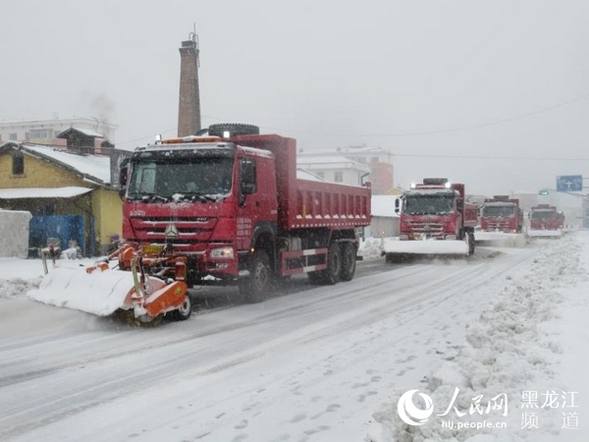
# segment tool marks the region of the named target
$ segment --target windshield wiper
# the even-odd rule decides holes
[[[193,201],[198,200],[202,202],[215,202],[219,199],[215,197],[207,194],[205,194],[194,192],[183,192],[175,195],[179,199],[184,200],[188,200]]]
[[[154,193],[143,193],[137,196],[140,198],[142,202],[161,202],[165,203],[169,202],[170,198]]]

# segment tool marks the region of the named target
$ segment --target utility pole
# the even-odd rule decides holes
[[[179,137],[193,135],[201,129],[201,123],[200,102],[198,73],[199,61],[199,46],[198,37],[195,26],[194,31],[189,34],[189,39],[182,42],[179,49],[181,57],[179,100],[178,133]]]

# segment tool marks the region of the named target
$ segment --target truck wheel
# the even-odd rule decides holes
[[[270,287],[271,277],[271,272],[269,264],[269,260],[266,252],[262,250],[259,250],[254,253],[250,269],[250,275],[239,281],[239,290],[244,299],[249,303],[256,303],[263,302],[266,298]]]
[[[189,295],[186,293],[184,302],[177,310],[172,311],[172,318],[177,321],[183,321],[189,319],[192,313],[192,301]]]
[[[242,135],[258,135],[260,131],[258,126],[249,124],[233,123],[220,123],[216,124],[211,124],[208,129],[209,136],[217,136],[222,137],[224,132],[229,131],[231,136]]]
[[[313,271],[315,272],[311,272],[307,273],[309,282],[312,285],[321,285],[323,282],[322,271]]]
[[[340,281],[342,268],[342,260],[341,255],[340,248],[338,244],[334,242],[329,246],[327,260],[327,268],[323,272],[323,279],[325,284],[331,285],[335,284]]]
[[[341,247],[341,281],[351,281],[354,276],[356,268],[356,250],[355,245],[349,242],[344,242]]]

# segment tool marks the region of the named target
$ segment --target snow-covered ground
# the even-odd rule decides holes
[[[0,258],[0,440],[21,441],[61,440],[68,441],[292,441],[409,442],[460,441],[479,442],[589,440],[589,383],[587,375],[589,341],[588,300],[589,232],[580,232],[555,240],[538,239],[524,248],[504,249],[498,254],[477,252],[472,259],[392,265],[376,273],[362,272],[362,266],[380,261],[380,239],[366,241],[358,277],[348,283],[309,289],[274,297],[261,304],[239,306],[199,313],[183,323],[167,323],[154,330],[136,330],[79,312],[34,303],[25,293],[38,285],[44,273],[40,261]],[[72,260],[68,266],[90,262]]]

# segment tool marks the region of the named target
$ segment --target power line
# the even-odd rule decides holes
[[[469,130],[498,125],[526,118],[556,109],[589,98],[589,94],[584,94],[569,100],[555,104],[533,111],[528,112],[518,115],[495,120],[489,122],[453,128],[412,132],[384,133],[339,133],[296,131],[294,132],[306,135],[341,136],[348,136],[370,138],[393,137],[404,137],[430,135],[459,132]],[[232,121],[232,119],[221,118],[209,115],[202,115],[202,117],[221,122]],[[126,144],[142,140],[151,136],[151,134],[146,136],[133,139],[117,143],[120,144]],[[489,157],[490,158],[513,159],[536,159],[538,158],[512,157]],[[285,129],[272,127],[267,128],[282,133],[293,132]],[[558,158],[546,158],[546,160],[566,160]],[[159,133],[166,133],[175,129],[171,128]],[[586,159],[577,159],[573,158],[572,160],[577,160],[586,161]],[[484,159],[488,157],[473,157]],[[397,156],[404,156],[401,153]],[[445,155],[443,157],[453,157]],[[468,158],[466,157],[460,156],[460,158]]]
[[[537,157],[515,156],[501,156],[479,155],[470,155],[426,154],[409,154],[399,153],[401,154],[392,153],[391,156],[404,157],[435,158],[464,159],[474,159],[479,160],[483,159],[496,160],[515,160],[538,161],[589,161],[589,158],[577,158],[555,157]]]
[[[346,136],[362,137],[369,138],[392,137],[404,137],[430,135],[459,132],[469,130],[498,125],[526,118],[566,106],[581,100],[589,99],[589,94],[584,94],[563,102],[557,103],[537,110],[531,111],[518,115],[503,118],[488,122],[453,128],[407,132],[377,133],[338,133],[295,131],[295,132],[307,135]],[[203,116],[218,121],[228,121],[226,120],[212,116]],[[288,132],[283,129],[270,127],[270,129],[282,132]]]

